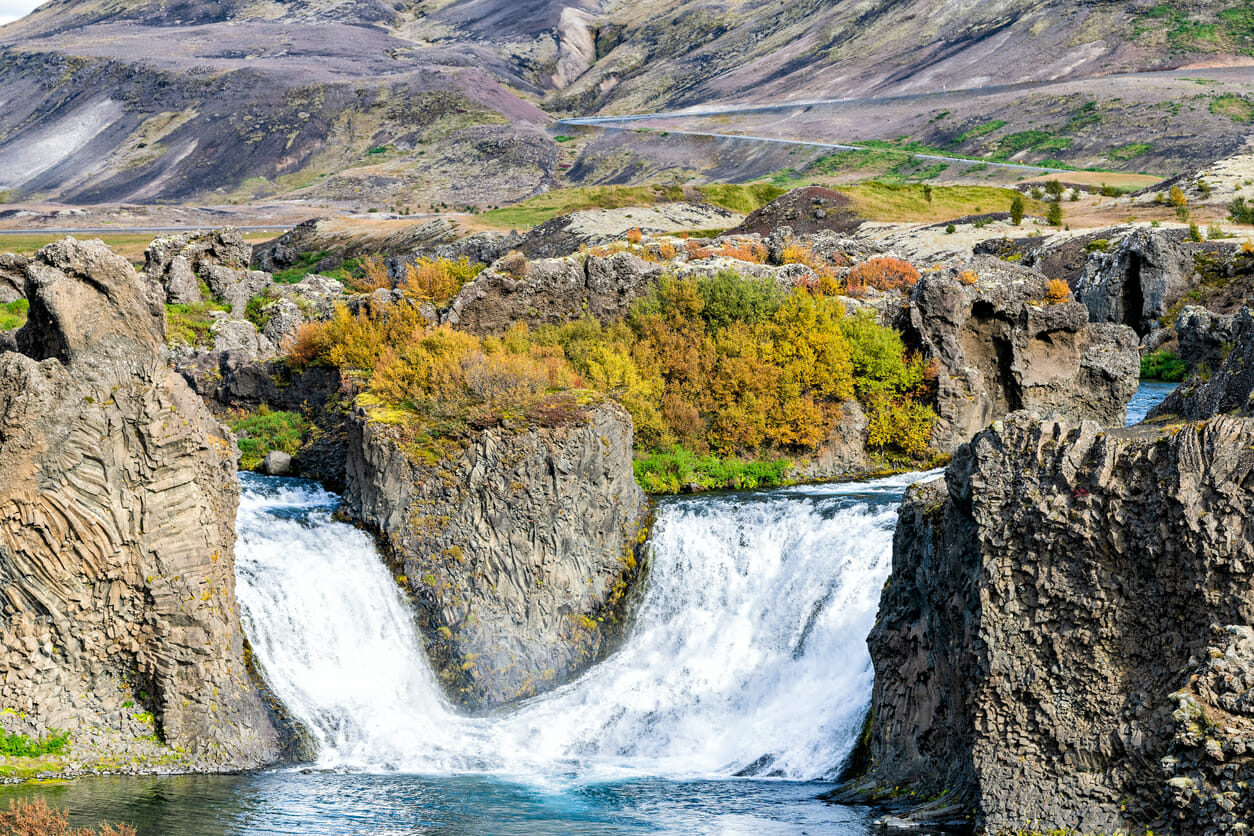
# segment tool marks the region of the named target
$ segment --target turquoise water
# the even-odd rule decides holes
[[[31,787],[0,788],[0,804],[11,797],[36,794],[69,811],[75,826],[94,826],[103,821],[131,821],[142,836],[204,836],[316,834],[320,836],[442,834],[488,834],[542,836],[553,834],[834,834],[853,836],[875,833],[866,810],[824,804],[814,797],[831,786],[823,783],[738,780],[688,782],[647,779],[553,790],[482,776],[443,777],[356,775],[272,771],[238,776],[102,778]]]
[[[1129,403],[1127,411],[1127,424],[1131,426],[1142,421],[1148,412],[1176,388],[1178,384],[1153,381],[1142,381],[1139,386],[1137,392]]]

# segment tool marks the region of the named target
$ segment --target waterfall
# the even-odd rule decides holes
[[[869,699],[872,675],[865,642],[889,568],[897,499],[916,474],[877,482],[667,500],[660,503],[651,541],[653,556],[648,584],[627,640],[618,651],[571,683],[488,717],[464,717],[444,698],[426,661],[408,605],[366,534],[331,517],[339,498],[307,483],[246,476],[238,520],[237,591],[246,631],[270,688],[315,737],[320,768],[429,774],[485,772],[543,780],[603,780],[647,775],[681,779],[757,775],[813,780],[833,777],[855,742]]]

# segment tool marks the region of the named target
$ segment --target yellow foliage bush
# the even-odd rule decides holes
[[[1045,301],[1049,304],[1058,304],[1066,302],[1070,299],[1071,293],[1070,287],[1066,281],[1059,279],[1051,279],[1046,282],[1046,288]]]
[[[957,280],[964,285],[974,285],[978,280],[978,274],[972,270],[964,270],[957,274]]]
[[[423,258],[414,263],[407,265],[402,287],[405,292],[430,301],[438,306],[446,303],[452,299],[466,283],[474,279],[482,269],[480,265],[473,264],[464,256],[454,261],[442,258],[436,259]]]

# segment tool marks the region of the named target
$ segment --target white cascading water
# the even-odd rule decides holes
[[[465,717],[444,700],[426,660],[407,605],[366,534],[331,517],[338,498],[313,486],[247,477],[238,519],[237,591],[248,636],[272,690],[317,739],[320,768],[436,774],[483,771],[545,780],[600,780],[645,775],[675,778],[711,778],[753,773],[805,780],[834,777],[856,738],[870,695],[872,675],[865,642],[889,568],[896,495],[920,474],[873,483],[669,501],[660,506],[652,538],[653,558],[648,585],[629,636],[621,649],[570,684],[491,717]]]

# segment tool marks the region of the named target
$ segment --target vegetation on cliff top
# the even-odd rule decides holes
[[[240,417],[231,423],[230,428],[236,436],[241,455],[239,466],[245,470],[256,470],[269,452],[277,450],[294,456],[299,450],[302,442],[311,425],[309,421],[299,413],[282,411],[272,411],[264,404],[254,413]]]
[[[884,455],[915,460],[925,457],[935,414],[926,404],[931,380],[923,361],[906,352],[896,331],[878,324],[869,312],[848,317],[836,283],[783,291],[772,282],[725,271],[706,278],[662,278],[650,294],[636,303],[626,320],[605,325],[591,318],[532,330],[519,323],[502,337],[481,338],[428,323],[410,299],[394,305],[367,305],[355,315],[342,306],[329,321],[303,326],[290,350],[291,363],[331,365],[359,380],[377,417],[404,426],[421,437],[460,437],[470,430],[499,425],[554,425],[573,419],[599,393],[615,398],[633,415],[641,483],[655,492],[686,487],[749,487],[779,483],[792,454],[811,452],[826,441],[838,422],[843,402],[857,399],[869,419],[869,445]],[[919,277],[907,263],[883,258],[860,272],[859,287],[901,287]]]

